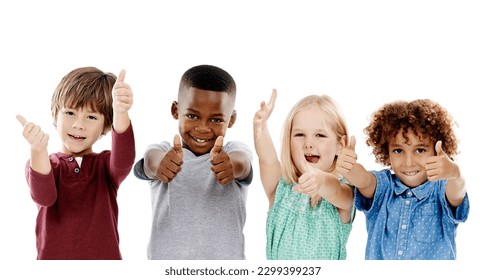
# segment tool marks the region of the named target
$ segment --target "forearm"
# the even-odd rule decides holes
[[[267,128],[264,128],[261,135],[260,139],[257,141],[255,141],[255,149],[259,160],[260,176],[264,189],[266,193],[269,198],[273,197],[279,180],[281,175],[281,168],[273,142]]]
[[[157,171],[159,167],[162,160],[166,153],[163,150],[152,148],[145,153],[144,158],[144,171],[147,176],[148,177],[152,179],[157,179]]]
[[[131,121],[129,117],[128,111],[123,113],[115,112],[114,111],[113,118],[113,127],[114,131],[118,133],[122,133],[126,131],[127,130],[131,123]]]
[[[110,173],[113,179],[115,179],[118,184],[130,173],[133,164],[135,160],[135,143],[133,131],[130,125],[124,132],[120,133],[113,131],[112,134],[112,146],[110,160]]]
[[[373,198],[376,187],[376,179],[374,175],[370,172],[365,169],[360,163],[356,163],[353,167],[347,174],[343,174],[344,178],[354,186],[359,189],[360,193],[367,198]]]
[[[237,180],[242,180],[247,178],[250,173],[251,169],[251,164],[250,159],[246,153],[241,151],[233,151],[235,152],[230,152],[228,155],[230,159],[233,169],[234,178]]]
[[[31,149],[30,163],[30,167],[35,171],[40,174],[45,175],[49,174],[51,170],[51,166],[49,158],[47,149],[40,150],[35,150]]]
[[[318,190],[319,197],[320,196],[328,201],[336,207],[340,209],[348,210],[352,208],[354,196],[353,189],[349,186],[340,182],[335,176],[327,172],[325,176],[321,186]]]
[[[446,197],[448,201],[451,206],[456,207],[460,205],[463,201],[465,197],[466,193],[465,181],[464,177],[460,176],[456,179],[449,179],[446,184]]]

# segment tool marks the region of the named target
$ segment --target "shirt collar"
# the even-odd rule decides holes
[[[432,184],[430,181],[427,181],[422,184],[421,185],[414,188],[411,188],[405,185],[399,180],[397,176],[394,176],[394,183],[395,181],[394,187],[394,191],[396,195],[400,195],[409,190],[413,193],[414,196],[421,200],[429,195],[432,190],[432,186],[428,186]]]

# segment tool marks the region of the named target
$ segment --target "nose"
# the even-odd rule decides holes
[[[73,122],[73,128],[78,129],[82,129],[80,130],[84,129],[84,118],[82,117],[77,117]]]
[[[209,125],[205,122],[202,121],[200,122],[195,126],[195,130],[198,132],[202,133],[206,133],[210,131],[210,129]]]
[[[313,147],[313,145],[311,141],[307,139],[306,139],[304,143],[304,148],[307,149],[312,149]]]
[[[407,166],[412,166],[414,161],[413,158],[413,154],[409,153],[408,152],[405,156],[405,160],[404,164]]]

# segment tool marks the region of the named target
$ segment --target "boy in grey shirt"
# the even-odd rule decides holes
[[[172,117],[179,121],[179,135],[175,135],[172,147],[169,142],[149,145],[143,158],[136,163],[134,173],[137,178],[150,181],[153,217],[150,241],[148,247],[148,259],[192,260],[197,259],[245,259],[243,229],[246,217],[246,205],[247,189],[252,180],[252,154],[248,146],[241,142],[234,141],[223,144],[227,128],[231,128],[236,120],[235,102],[236,92],[236,85],[232,77],[223,69],[209,65],[200,65],[191,68],[184,73],[179,86],[178,101],[174,101],[171,108]]]

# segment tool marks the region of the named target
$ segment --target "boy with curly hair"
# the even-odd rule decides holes
[[[454,123],[449,113],[437,103],[428,99],[420,99],[411,102],[399,101],[386,104],[372,115],[372,121],[364,130],[367,136],[366,144],[372,148],[377,162],[392,168],[379,171],[366,171],[363,166],[356,162],[357,158],[354,148],[355,140],[342,152],[338,159],[338,171],[351,183],[356,187],[355,206],[365,214],[368,235],[365,259],[421,260],[456,259],[456,247],[455,238],[458,224],[466,221],[469,211],[469,204],[464,178],[458,165],[452,158],[458,154],[458,142],[453,130]]]

